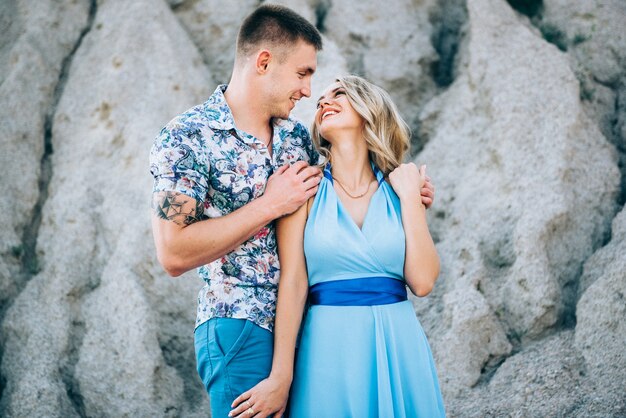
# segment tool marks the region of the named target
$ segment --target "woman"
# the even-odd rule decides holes
[[[330,86],[318,103],[312,135],[320,152],[327,160],[323,179],[313,200],[276,224],[281,270],[277,307],[273,364],[270,377],[238,398],[231,416],[264,416],[280,408],[274,416],[280,416],[292,381],[289,416],[293,418],[320,417],[438,417],[445,414],[430,348],[407,295],[405,285],[417,296],[425,296],[431,291],[439,272],[439,260],[426,223],[425,208],[419,195],[425,180],[425,165],[419,169],[413,164],[401,164],[409,145],[408,129],[388,95],[384,91],[359,77],[346,76]],[[295,370],[293,353],[308,293],[310,307],[305,316]]]

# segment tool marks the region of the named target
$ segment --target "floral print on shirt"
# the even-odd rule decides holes
[[[316,165],[319,157],[303,124],[293,119],[273,121],[273,150],[272,155],[261,141],[235,127],[234,120],[224,96],[227,85],[220,85],[207,101],[177,116],[164,127],[156,138],[150,153],[150,170],[154,178],[153,192],[170,191],[180,192],[204,203],[204,215],[209,218],[215,218],[229,214],[262,195],[268,179],[276,169],[285,164],[303,160]],[[273,331],[279,268],[274,222],[264,227],[254,236],[226,255],[198,269],[198,273],[205,283],[198,296],[196,327],[213,317],[248,319],[268,330]]]

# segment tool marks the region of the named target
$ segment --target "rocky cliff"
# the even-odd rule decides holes
[[[412,301],[429,338],[437,364],[449,416],[626,416],[626,160],[626,4],[620,0],[401,0],[375,1],[280,0],[314,22],[326,39],[313,87],[314,98],[338,74],[357,73],[387,88],[413,129],[413,160],[427,164],[438,193],[428,219],[442,259],[442,272],[433,294]],[[192,335],[196,292],[202,284],[193,272],[176,279],[168,278],[156,261],[150,227],[148,153],[154,135],[172,116],[206,99],[218,83],[228,82],[238,25],[259,1],[163,0],[89,0],[28,2],[17,0],[0,3],[0,118],[2,125],[0,164],[0,415],[10,417],[135,416],[207,416],[208,398],[195,372]],[[294,113],[308,124],[314,112],[313,99],[298,106]]]

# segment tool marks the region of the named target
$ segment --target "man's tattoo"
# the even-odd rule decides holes
[[[159,218],[172,221],[181,226],[186,226],[204,219],[204,208],[203,203],[189,197],[184,194],[178,192],[167,191],[153,194],[152,207],[153,211]]]

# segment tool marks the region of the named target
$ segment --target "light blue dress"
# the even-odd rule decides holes
[[[351,294],[358,297],[363,294],[364,306],[334,306],[330,304],[315,304],[308,309],[304,320],[295,369],[290,402],[289,418],[408,417],[444,417],[445,413],[432,355],[425,334],[417,319],[411,302],[407,300],[382,304],[369,304],[367,292]],[[307,264],[310,290],[319,284],[328,285],[347,285],[359,282],[376,284],[369,292],[375,292],[381,288],[377,283],[381,280],[399,286],[405,293],[403,275],[405,251],[405,237],[402,225],[399,199],[380,171],[374,168],[380,185],[372,198],[361,230],[355,223],[335,193],[328,165],[309,214],[305,229],[304,246]]]

